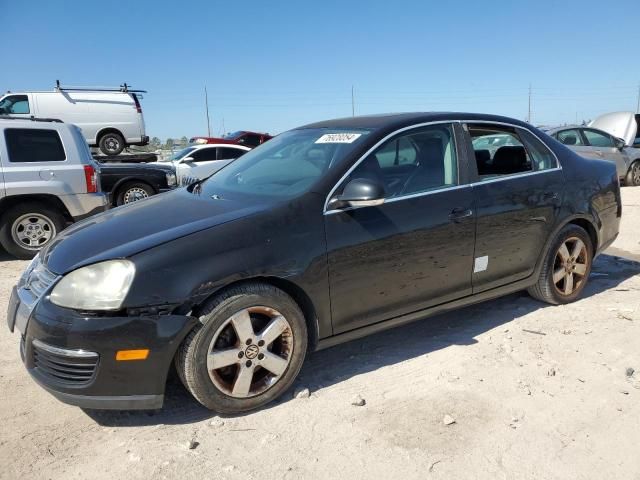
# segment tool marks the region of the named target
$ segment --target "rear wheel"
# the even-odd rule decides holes
[[[116,205],[118,206],[128,204],[148,197],[154,195],[155,192],[151,186],[142,182],[129,182],[118,189],[118,193],[116,196]]]
[[[100,137],[99,143],[99,147],[103,154],[108,155],[116,155],[120,154],[125,147],[125,143],[124,139],[122,135],[116,132],[108,132]]]
[[[2,217],[0,221],[0,243],[7,252],[20,259],[31,259],[58,234],[65,226],[65,219],[58,211],[35,202],[15,206],[9,209]]]
[[[630,167],[627,173],[625,180],[625,184],[629,186],[640,186],[640,160],[636,160]]]
[[[284,292],[270,285],[254,283],[235,287],[212,299],[203,308],[200,318],[201,323],[187,336],[176,357],[177,370],[185,386],[200,403],[209,409],[224,413],[235,413],[258,408],[274,400],[290,387],[301,367],[306,353],[307,343],[307,330],[304,316],[295,301]]]
[[[591,240],[586,231],[579,226],[571,224],[563,228],[558,235],[548,253],[541,271],[537,284],[529,288],[530,295],[539,300],[553,304],[564,304],[569,303],[577,299],[586,285],[591,270],[593,255],[593,248]]]

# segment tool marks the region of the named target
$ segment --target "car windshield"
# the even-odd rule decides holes
[[[287,132],[280,135],[244,155],[208,179],[202,186],[203,193],[210,195],[223,195],[227,193],[286,198],[308,191],[322,176],[362,143],[370,131],[361,129],[352,130],[328,129],[301,129]]]
[[[222,136],[223,139],[232,140],[237,138],[241,136],[244,132],[242,131],[235,131],[237,132],[228,133]]]
[[[193,147],[187,147],[175,153],[170,157],[169,156],[169,161],[177,161],[184,157],[194,150],[196,149]]]

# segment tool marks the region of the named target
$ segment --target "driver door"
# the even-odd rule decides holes
[[[344,332],[416,311],[470,294],[474,247],[475,220],[471,187],[459,184],[458,163],[453,124],[438,124],[414,129],[392,138],[357,165],[331,196],[340,195],[347,183],[355,178],[367,178],[383,184],[385,192],[385,202],[379,206],[351,207],[324,212],[327,241],[332,319],[335,334]]]

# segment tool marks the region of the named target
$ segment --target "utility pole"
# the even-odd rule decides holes
[[[352,112],[352,116],[355,116],[355,110],[354,93],[354,87],[352,84],[351,94]]]
[[[527,123],[531,123],[531,100],[532,88],[530,83],[529,87],[528,102],[528,110]]]
[[[209,115],[208,96],[206,84],[204,88],[205,92],[205,102],[206,112],[208,137],[211,137],[210,118]]]

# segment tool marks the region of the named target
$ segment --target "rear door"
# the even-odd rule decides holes
[[[480,123],[468,123],[466,127],[469,148],[476,156],[475,181],[473,187],[477,219],[473,284],[473,292],[478,293],[525,278],[532,274],[541,251],[556,220],[561,204],[564,181],[562,170],[555,156],[535,135],[522,128],[502,124]],[[474,148],[474,144],[482,146],[481,138],[493,135],[510,135],[510,141],[491,154],[486,149]]]
[[[580,155],[586,158],[594,158],[598,159],[601,158],[601,154],[597,148],[589,146],[580,128],[574,128],[572,129],[562,130],[555,133],[553,137]]]
[[[386,192],[383,205],[325,211],[325,222],[330,279],[332,318],[334,333],[340,333],[420,310],[470,294],[475,228],[472,190],[459,173],[458,156],[453,125],[445,123],[418,127],[397,134],[361,161],[345,179],[338,184],[330,196],[339,195],[349,181],[355,178],[371,178],[383,184]]]

